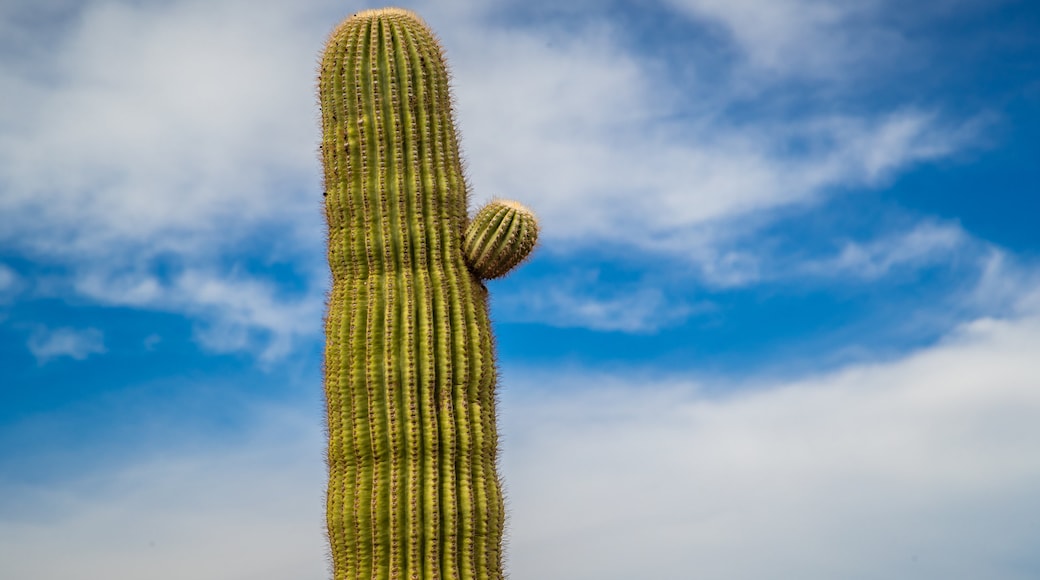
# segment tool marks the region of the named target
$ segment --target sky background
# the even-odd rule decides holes
[[[418,11],[440,35],[449,59],[473,207],[493,197],[517,198],[542,218],[542,244],[527,266],[490,286],[501,370],[501,467],[509,503],[508,566],[513,580],[863,579],[1022,580],[1040,577],[1040,148],[1040,4],[1026,0],[552,0],[422,0],[401,4]],[[327,578],[321,384],[322,316],[327,289],[315,77],[324,38],[343,17],[374,4],[337,0],[4,0],[0,5],[0,551],[0,577],[7,579],[316,580]]]

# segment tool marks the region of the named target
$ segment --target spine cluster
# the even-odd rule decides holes
[[[340,24],[331,35],[322,59],[319,80],[329,264],[333,279],[326,314],[325,388],[328,432],[327,522],[335,580],[410,579],[503,579],[502,542],[505,513],[497,469],[496,370],[486,290],[481,280],[498,277],[523,260],[533,247],[538,230],[530,211],[512,209],[468,221],[467,187],[463,176],[442,49],[425,23],[406,9],[362,11]]]

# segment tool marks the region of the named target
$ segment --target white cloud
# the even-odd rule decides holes
[[[878,11],[886,4],[881,0],[779,0],[766,2],[759,0],[669,0],[669,4],[684,14],[720,25],[726,29],[754,67],[770,72],[788,75],[830,75],[848,71],[839,67],[868,57],[878,58],[906,48],[907,41],[895,30],[887,29],[878,22]]]
[[[18,88],[0,120],[5,129],[0,143],[0,179],[4,184],[5,242],[57,257],[136,253],[160,249],[197,252],[267,221],[316,214],[319,197],[307,202],[307,188],[316,193],[315,122],[313,94],[314,52],[320,47],[324,32],[305,21],[306,11],[226,1],[213,4],[186,0],[174,3],[84,3],[79,16],[31,76],[13,69],[0,76],[0,86]],[[12,219],[29,214],[35,219]]]
[[[323,259],[315,89],[316,57],[331,26],[347,7],[319,1],[306,4],[178,1],[174,2],[81,2],[72,18],[24,16],[27,27],[52,22],[62,33],[46,30],[37,35],[51,44],[42,48],[31,34],[4,56],[14,64],[0,69],[0,87],[8,98],[0,116],[0,244],[33,260],[67,268],[28,283],[40,293],[71,290],[104,303],[168,310],[201,317],[199,336],[206,345],[217,349],[256,348],[255,332],[275,335],[263,352],[270,356],[285,352],[307,315],[320,321],[321,275],[301,300],[285,299],[266,281],[242,274],[216,276],[225,255],[263,253],[308,271],[318,269]],[[160,283],[155,262],[189,263],[193,269],[171,284]],[[37,8],[21,5],[8,10],[30,14]]]
[[[839,253],[832,258],[805,262],[799,266],[799,273],[824,276],[872,280],[887,276],[895,269],[912,267],[947,262],[957,252],[969,246],[970,237],[959,227],[926,222],[918,224],[909,230],[888,235],[866,243],[846,242]]]
[[[889,276],[932,266],[947,267],[966,266],[969,271],[981,273],[986,269],[992,247],[975,238],[955,224],[921,220],[904,229],[882,233],[866,240],[850,239],[827,241],[839,248],[835,251],[814,248],[810,251],[806,245],[775,240],[757,235],[755,223],[745,224],[738,222],[730,225],[728,234],[693,230],[683,235],[681,241],[671,240],[663,242],[664,249],[677,253],[686,244],[692,249],[675,257],[679,264],[693,267],[699,282],[713,288],[739,288],[763,283],[810,284],[839,279],[859,283],[879,281]]]
[[[233,273],[228,274],[204,270],[187,269],[166,282],[146,272],[133,272],[116,275],[89,272],[76,280],[75,292],[104,304],[187,313],[199,321],[197,336],[202,346],[217,352],[243,350],[260,352],[262,360],[270,362],[287,353],[294,339],[317,336],[321,331],[323,303],[321,297],[312,292],[297,296],[285,296],[273,282]]]
[[[710,579],[880,578],[1025,580],[1040,571],[1034,548],[1040,509],[1034,490],[1040,485],[1040,369],[1033,355],[1040,346],[1040,319],[1033,317],[1014,321],[981,319],[961,328],[939,346],[891,363],[849,367],[833,374],[786,383],[766,382],[723,394],[708,392],[691,380],[539,373],[535,381],[514,382],[501,407],[506,415],[505,462],[512,509],[511,559],[514,576],[553,579],[705,578]]]
[[[177,280],[176,291],[187,304],[186,308],[202,308],[210,319],[215,319],[215,324],[204,330],[200,337],[204,345],[219,351],[234,351],[248,345],[248,337],[242,333],[256,327],[273,333],[274,337],[263,354],[264,358],[271,359],[286,353],[289,349],[291,339],[297,336],[314,336],[321,332],[321,314],[323,304],[310,295],[295,301],[278,300],[271,287],[254,280],[227,280],[189,273]]]
[[[49,329],[41,328],[33,332],[28,341],[27,346],[40,365],[44,364],[55,358],[64,357],[69,357],[75,360],[84,360],[90,356],[107,352],[104,342],[103,332],[95,328],[82,329],[66,328]]]
[[[984,311],[999,313],[1003,315],[1017,315],[1023,312],[1040,311],[1040,270],[1035,262],[1031,263],[1019,259],[998,248],[990,248],[984,258],[978,282],[967,299],[967,303]]]

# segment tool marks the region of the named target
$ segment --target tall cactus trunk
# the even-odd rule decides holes
[[[327,522],[335,580],[414,579],[503,579],[502,543],[505,514],[497,467],[496,370],[484,278],[496,277],[521,261],[534,245],[538,230],[532,214],[517,203],[497,203],[479,214],[513,212],[503,219],[467,219],[467,188],[461,166],[443,51],[424,22],[411,12],[393,8],[360,12],[337,26],[326,45],[319,76],[329,262],[333,281],[326,314],[325,388],[328,432]],[[472,245],[486,263],[495,262],[493,273],[466,253]]]

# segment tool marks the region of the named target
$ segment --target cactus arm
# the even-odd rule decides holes
[[[464,249],[468,265],[477,276],[483,279],[495,279],[505,275],[529,257],[537,242],[538,224],[533,212],[518,202],[505,200],[496,200],[481,208],[467,227],[464,239]]]

